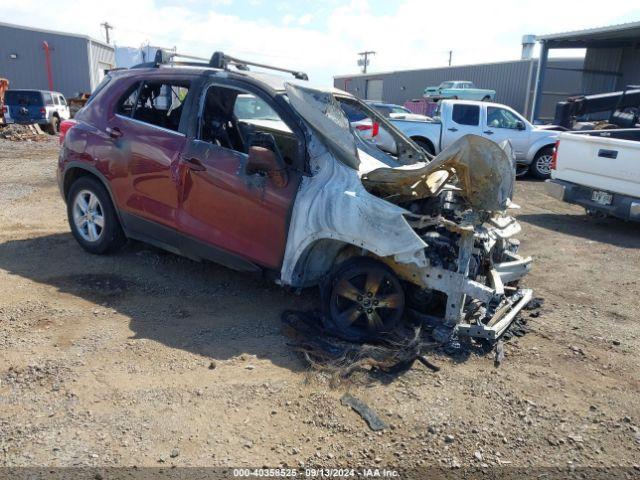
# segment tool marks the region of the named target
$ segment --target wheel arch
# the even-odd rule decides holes
[[[319,238],[308,244],[296,262],[290,281],[292,286],[297,287],[308,287],[320,284],[330,271],[331,272],[335,265],[353,256],[357,256],[357,246],[341,240],[329,238]]]
[[[105,187],[115,211],[118,219],[123,230],[125,226],[118,207],[109,184],[101,173],[94,167],[80,163],[73,163],[69,164],[64,171],[61,188],[65,202],[69,199],[67,198],[72,185],[81,177],[91,177],[96,179]]]
[[[424,136],[420,135],[412,135],[410,138],[415,141],[420,141],[425,143],[430,147],[431,151],[430,153],[435,156],[435,147],[432,141],[428,138]]]

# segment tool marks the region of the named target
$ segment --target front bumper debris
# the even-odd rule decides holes
[[[514,302],[509,301],[505,306],[501,307],[491,319],[486,324],[480,323],[475,324],[465,323],[460,323],[457,327],[457,331],[459,335],[468,336],[490,340],[496,340],[502,335],[516,318],[517,314],[529,303],[533,295],[532,289],[523,289],[517,291],[511,298],[515,298]]]

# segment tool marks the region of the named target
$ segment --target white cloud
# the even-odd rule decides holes
[[[154,0],[112,0],[84,5],[82,17],[70,14],[78,8],[75,0],[58,0],[52,4],[33,0],[3,0],[3,21],[91,35],[96,38],[104,38],[99,23],[107,21],[115,26],[111,36],[120,45],[136,46],[147,41],[157,45],[177,46],[179,51],[207,57],[215,50],[221,50],[244,57],[307,71],[314,82],[329,84],[333,75],[358,72],[356,52],[366,49],[378,52],[371,60],[370,72],[446,65],[449,49],[453,50],[453,64],[463,64],[514,59],[520,56],[520,40],[524,33],[542,34],[584,28],[640,19],[640,9],[635,3],[622,0],[608,0],[605,8],[600,0],[567,1],[527,0],[507,2],[495,0],[459,0],[455,5],[455,15],[438,14],[434,3],[421,0],[404,0],[391,9],[385,5],[385,14],[380,13],[382,3],[365,0],[346,0],[342,3],[320,2],[309,3],[309,11],[300,16],[292,14],[286,3],[277,3],[274,8],[288,13],[279,18],[250,20],[240,7],[236,14],[221,14],[214,8],[205,14],[188,8],[189,2],[183,2],[172,7],[162,7]],[[314,14],[314,8],[330,9],[327,15]]]

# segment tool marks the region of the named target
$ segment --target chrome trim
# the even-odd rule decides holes
[[[635,218],[640,218],[640,201],[636,202],[637,201],[632,201],[630,205],[629,213],[630,217]]]
[[[131,117],[127,117],[119,114],[115,114],[115,116],[121,119],[131,121],[131,122],[146,126],[165,132],[180,136],[186,138],[186,134],[172,130],[162,127],[149,123],[138,120]]]

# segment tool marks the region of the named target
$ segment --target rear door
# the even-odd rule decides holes
[[[115,110],[106,123],[104,132],[111,146],[111,158],[121,158],[111,166],[111,182],[119,207],[129,219],[133,229],[145,229],[144,219],[171,228],[176,229],[179,192],[178,163],[187,136],[180,130],[181,112],[189,91],[190,81],[183,80],[155,78],[133,83],[116,104]]]
[[[290,212],[300,181],[300,166],[303,161],[304,143],[296,126],[286,122],[281,113],[282,107],[253,87],[234,81],[219,80],[206,86],[199,101],[198,123],[194,137],[188,140],[183,151],[180,169],[182,182],[179,219],[180,230],[190,237],[267,268],[278,269],[282,262],[287,239]],[[288,183],[283,187],[276,186],[272,180],[261,174],[247,174],[245,168],[248,157],[248,149],[255,134],[260,132],[273,135],[287,165]],[[236,105],[239,96],[243,105]]]
[[[460,103],[447,104],[448,108],[444,108],[446,117],[443,123],[442,130],[441,148],[444,149],[459,138],[467,134],[480,134],[481,110],[479,105]]]
[[[46,117],[46,111],[44,105],[42,93],[40,91],[22,90],[8,90],[5,95],[5,103],[8,108],[9,115],[14,122],[23,124],[32,123]]]

